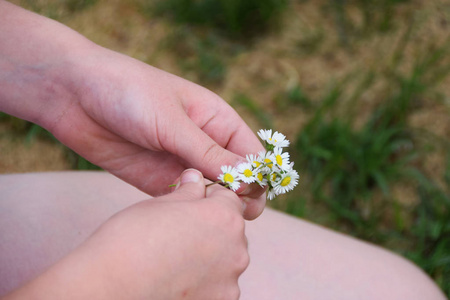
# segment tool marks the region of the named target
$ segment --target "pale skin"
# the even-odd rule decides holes
[[[257,138],[233,109],[219,97],[206,89],[126,56],[98,46],[64,25],[22,9],[7,2],[0,0],[0,110],[38,124],[49,130],[63,143],[90,161],[151,195],[162,195],[170,192],[169,185],[175,182],[184,169],[191,167],[197,168],[208,178],[216,180],[222,164],[234,165],[245,158],[245,154],[260,151],[262,147]],[[208,299],[213,295],[238,295],[237,279],[245,268],[240,259],[240,268],[221,274],[211,268],[197,275],[195,269],[185,276],[193,281],[188,292],[189,299]],[[82,261],[90,255],[76,253],[96,253],[90,250],[80,251],[70,255],[31,284],[20,290],[20,295],[36,294],[38,290],[45,291],[52,287],[65,289],[73,277],[55,286],[49,279],[64,278],[73,261]],[[256,186],[244,186],[237,191],[246,209],[241,212],[240,218],[255,219],[262,211],[265,204],[264,190]],[[80,285],[86,284],[86,291],[77,288],[71,293],[74,298],[84,298],[82,293],[91,293],[91,289],[102,292],[101,283],[93,285],[103,274],[90,272],[94,278],[84,278]],[[136,299],[144,295],[162,299],[178,299],[180,291],[174,288],[171,295],[158,296],[158,284],[154,283],[151,294],[142,290]],[[222,244],[231,245],[236,240],[244,238],[243,228],[238,232],[230,230],[230,239],[224,239]],[[166,228],[154,221],[147,225],[158,231],[161,236],[169,235]],[[209,267],[214,263],[214,258],[205,253],[195,252],[199,259],[211,258]],[[195,218],[190,218],[191,225],[184,224],[178,234],[187,239],[182,233],[182,228],[195,228]],[[168,270],[162,265],[153,265],[146,268],[159,270],[155,276]],[[139,272],[126,277],[123,272],[122,279],[137,282]],[[153,207],[154,214],[163,216],[165,211],[162,206]],[[224,260],[230,262],[239,255],[222,253]],[[157,249],[147,249],[146,253],[165,253]],[[246,255],[245,247],[238,247],[241,257]],[[175,287],[183,287],[183,280],[175,280]],[[223,286],[211,282],[210,278],[223,282]],[[167,252],[169,260],[178,254]],[[121,275],[124,270],[117,266],[110,266],[121,270]],[[138,292],[133,285],[128,289]],[[96,270],[101,270],[103,266],[97,265]],[[96,248],[84,246],[80,249]],[[208,221],[198,216],[198,220]],[[185,258],[190,261],[192,255]],[[128,290],[124,285],[121,290]]]
[[[39,294],[40,288],[46,283],[45,291],[60,287],[65,295],[62,299],[75,299],[83,292],[81,299],[101,299],[102,294],[87,298],[86,292],[98,293],[102,291],[115,295],[111,299],[139,299],[123,294],[126,289],[138,289],[149,294],[146,299],[156,299],[169,289],[179,294],[164,295],[165,299],[191,299],[179,297],[186,288],[185,278],[200,279],[196,285],[188,282],[194,292],[196,287],[212,292],[205,298],[199,297],[193,299],[237,299],[237,289],[233,282],[233,269],[239,272],[245,265],[247,259],[238,206],[232,193],[225,193],[221,203],[210,197],[194,200],[205,188],[200,184],[189,184],[180,199],[171,199],[170,195],[149,200],[148,195],[104,172],[73,172],[0,175],[0,295],[23,286],[9,297],[28,299],[24,294],[31,285],[34,296]],[[385,250],[299,219],[266,208],[260,217],[244,224],[251,264],[239,279],[240,300],[295,300],[299,299],[334,300],[380,299],[437,300],[446,299],[433,282],[419,269],[408,261]],[[96,266],[110,263],[111,255],[115,250],[120,251],[120,260],[107,270],[108,275],[95,277],[95,272],[81,272],[76,253],[93,253]],[[75,271],[68,275],[94,283],[108,286],[99,290],[83,288],[83,281],[65,288],[58,270],[70,270],[73,262]],[[153,225],[149,218],[172,220],[179,211],[179,204],[185,213],[176,216],[175,220],[140,230],[142,224]],[[204,222],[195,222],[188,226],[197,232],[196,237],[190,236],[184,227],[192,216],[206,218]],[[156,270],[159,280],[154,278],[154,260],[162,250],[163,254],[159,259],[165,268]],[[119,223],[126,223],[116,231],[127,234],[107,235],[105,230]],[[228,291],[211,283],[213,279],[231,283]],[[144,243],[154,234],[158,240],[159,245]],[[160,283],[169,278],[171,283],[169,287]],[[203,276],[206,268],[214,278]],[[212,235],[205,233],[206,228],[216,232]],[[164,216],[154,214],[162,209]],[[227,220],[233,220],[232,231]],[[190,260],[179,259],[181,254]],[[232,263],[228,254],[235,256]],[[230,264],[229,268],[222,268],[224,264]],[[203,286],[201,279],[208,279]],[[172,247],[181,243],[183,247]],[[178,234],[173,242],[173,234]],[[227,239],[234,240],[232,245]],[[226,216],[221,216],[224,209]],[[24,283],[34,278],[29,284]],[[173,273],[167,270],[178,270]]]
[[[256,153],[264,149],[258,139],[234,110],[216,94],[195,84],[126,56],[98,46],[64,25],[42,17],[0,0],[0,68],[2,72],[0,79],[0,110],[18,117],[37,123],[50,131],[63,143],[90,161],[151,195],[161,195],[170,191],[169,185],[173,183],[185,168],[192,167],[198,169],[209,179],[216,180],[222,165],[235,165],[249,153]],[[238,192],[247,203],[247,208],[243,215],[248,219],[254,219],[262,212],[265,202],[262,189],[255,185],[243,186]]]
[[[4,298],[7,299],[53,299],[238,299],[239,291],[237,280],[248,264],[247,242],[244,233],[243,205],[241,200],[231,191],[217,185],[206,188],[201,173],[195,170],[187,170],[182,175],[177,188],[173,193],[150,200],[143,200],[127,207],[104,223],[81,245],[34,280]]]
[[[443,295],[423,273],[406,261],[379,249],[268,211],[262,219],[248,225],[244,230],[244,218],[251,221],[262,213],[265,203],[264,191],[256,186],[243,186],[236,194],[219,186],[205,187],[203,176],[215,181],[222,165],[234,165],[250,153],[256,153],[263,149],[257,138],[232,108],[211,91],[123,55],[98,46],[67,27],[0,0],[0,110],[43,126],[65,144],[92,162],[139,189],[139,191],[105,174],[94,178],[88,173],[79,178],[72,174],[48,174],[41,177],[1,176],[0,274],[1,292],[8,299],[47,298],[64,299],[239,299],[238,279],[248,264],[247,237],[259,247],[250,247],[250,255],[255,261],[241,279],[242,299],[358,299],[357,295],[365,295],[364,299],[377,299],[380,295],[404,296],[408,299],[444,299]],[[393,278],[383,267],[387,264],[398,266],[398,277]],[[330,262],[318,254],[323,249],[333,249]],[[39,193],[36,181],[49,188]],[[173,182],[181,184],[171,193],[169,186]],[[358,277],[358,289],[351,284],[356,273]],[[342,285],[353,293],[335,291]],[[78,193],[86,188],[92,192],[83,196]],[[331,266],[325,271],[316,267],[324,264]],[[360,268],[354,267],[353,260],[360,262]],[[48,237],[52,242],[39,246]],[[304,256],[304,249],[309,249],[311,254]],[[148,195],[163,196],[151,199]],[[378,279],[373,287],[373,278]],[[287,236],[281,232],[292,232]]]

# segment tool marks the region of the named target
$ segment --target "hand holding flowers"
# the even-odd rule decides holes
[[[231,166],[221,166],[222,173],[218,178],[223,185],[234,191],[240,188],[240,183],[243,182],[248,184],[253,183],[257,183],[262,187],[268,186],[267,196],[270,201],[279,195],[290,191],[298,184],[299,174],[293,169],[294,163],[290,161],[290,156],[288,152],[283,152],[283,148],[289,146],[289,142],[284,135],[276,131],[273,135],[271,130],[265,130],[261,129],[257,134],[264,142],[266,151],[260,151],[257,155],[249,154],[245,157],[247,161],[240,164],[235,168]]]

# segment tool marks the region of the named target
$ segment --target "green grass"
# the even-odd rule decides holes
[[[297,106],[311,113],[307,123],[298,130],[291,153],[295,160],[297,169],[303,174],[298,190],[288,197],[273,201],[275,207],[284,209],[291,214],[307,218],[358,237],[387,247],[411,259],[432,276],[446,294],[450,294],[450,155],[446,162],[445,174],[426,174],[425,158],[439,149],[444,153],[450,153],[450,141],[419,129],[411,127],[408,122],[409,116],[422,107],[424,98],[440,100],[433,91],[435,86],[449,75],[449,63],[445,54],[448,50],[448,45],[444,44],[420,55],[408,73],[400,72],[397,64],[393,64],[391,69],[381,74],[367,71],[367,75],[349,76],[334,84],[318,99],[310,99],[299,85],[284,95],[284,104],[278,104],[283,110]],[[378,104],[362,124],[355,126],[361,107],[358,102],[359,97],[381,78],[389,79]],[[403,205],[392,193],[392,188],[401,183],[414,187],[419,203],[415,205]]]
[[[450,294],[450,250],[450,194],[447,193],[433,182],[423,178],[418,188],[418,193],[420,197],[420,202],[415,213],[416,217],[416,221],[410,233],[411,238],[415,241],[415,248],[405,251],[405,255],[414,261],[433,277],[448,295]],[[450,182],[447,181],[447,187],[450,187]]]
[[[399,5],[410,2],[409,0],[356,0],[352,1],[338,0],[331,0],[323,7],[328,15],[332,16],[336,27],[336,32],[342,45],[347,47],[355,40],[367,38],[375,34],[385,33],[394,29],[395,11]],[[357,12],[356,16],[349,13],[351,8]]]
[[[247,96],[243,94],[237,94],[234,98],[232,104],[235,106],[240,106],[247,110],[249,113],[253,114],[261,125],[265,128],[272,128],[273,126],[273,122],[272,118],[258,103]]]
[[[221,34],[232,39],[237,39],[245,41],[256,36],[258,36],[275,26],[282,11],[287,7],[287,0],[249,0],[245,1],[235,0],[201,0],[197,1],[189,0],[165,0],[163,1],[157,1],[156,6],[149,2],[144,2],[144,9],[158,15],[165,15],[179,23],[196,25],[214,29]]]
[[[100,168],[85,159],[70,149],[63,145],[49,132],[43,128],[38,125],[15,117],[7,114],[3,112],[0,112],[0,122],[8,125],[10,133],[18,137],[22,138],[25,144],[29,145],[34,142],[38,139],[42,139],[56,144],[62,148],[69,163],[70,163],[71,169],[78,170],[100,170]]]
[[[23,0],[18,2],[23,6],[33,11],[59,21],[70,15],[84,10],[97,3],[97,0],[55,0],[51,1],[51,0],[45,2],[32,0]]]
[[[291,137],[292,143],[290,153],[301,175],[299,186],[291,193],[269,204],[292,214],[381,245],[411,259],[429,274],[450,298],[450,154],[441,160],[446,167],[444,174],[429,174],[426,167],[427,158],[436,153],[450,153],[450,142],[420,128],[411,127],[409,118],[429,102],[448,101],[448,95],[439,94],[439,84],[449,77],[450,65],[448,59],[449,43],[431,45],[427,43],[414,45],[414,58],[410,55],[412,40],[418,28],[410,7],[399,16],[396,12],[411,1],[405,0],[329,0],[321,9],[323,20],[308,25],[308,32],[299,32],[295,47],[300,55],[308,54],[305,60],[322,55],[328,39],[337,36],[339,42],[336,48],[352,49],[355,44],[363,43],[373,37],[403,32],[394,48],[394,54],[384,58],[388,63],[381,68],[373,69],[362,66],[355,72],[331,80],[328,86],[323,87],[320,95],[308,93],[308,87],[299,82],[274,98],[273,107],[261,104],[250,96],[252,91],[234,91],[233,105],[253,115],[262,128],[273,128],[277,117],[291,110],[299,109],[306,113],[306,119]],[[245,41],[261,38],[266,31],[277,26],[278,19],[290,4],[286,1],[247,1],[177,0],[159,1],[158,12],[151,1],[139,0],[148,15],[165,14],[177,23],[177,31],[169,35],[162,47],[179,58],[179,67],[187,74],[193,74],[191,79],[214,88],[220,86],[228,76],[228,65],[233,62],[233,55],[252,49]],[[38,138],[53,138],[40,127],[0,113],[0,122],[6,122],[29,143]],[[75,12],[86,8],[95,0],[79,2],[81,6],[71,6],[73,1],[62,1],[62,11],[57,5],[35,6],[37,11],[58,19],[66,16],[68,11]],[[67,149],[67,156],[74,169],[87,169],[96,167]],[[360,100],[368,93],[374,93],[376,105],[368,111]],[[399,199],[394,192],[398,186],[407,186],[413,199]],[[330,19],[335,26],[331,29],[326,26],[325,18]],[[404,21],[399,29],[398,17]]]
[[[191,74],[191,80],[213,88],[222,84],[227,75],[227,65],[232,57],[236,54],[240,52],[242,47],[236,45],[225,40],[213,32],[199,32],[188,26],[179,26],[166,37],[164,41],[159,47],[162,52],[168,49],[177,54],[177,61],[180,68],[186,74]]]

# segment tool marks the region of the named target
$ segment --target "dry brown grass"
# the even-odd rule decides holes
[[[378,74],[388,72],[392,66],[392,57],[410,21],[414,20],[411,38],[403,53],[399,67],[407,73],[419,56],[448,39],[450,24],[450,7],[445,1],[412,1],[396,7],[393,29],[383,34],[371,33],[351,39],[347,48],[341,45],[333,15],[327,7],[328,0],[294,2],[284,16],[281,29],[258,39],[243,52],[228,59],[227,74],[221,85],[208,86],[230,103],[236,93],[243,93],[253,99],[273,117],[274,128],[283,132],[292,139],[307,119],[306,112],[297,107],[282,111],[277,110],[274,99],[296,84],[300,85],[311,99],[319,99],[334,80],[338,81],[352,73],[349,86],[356,85],[362,74],[371,70]],[[50,8],[54,8],[52,14],[62,22],[100,45],[129,55],[152,65],[188,79],[197,79],[191,73],[181,68],[176,52],[163,46],[177,28],[166,20],[159,18],[150,19],[138,9],[144,0],[125,1],[117,0],[98,0],[94,5],[72,14],[58,8],[57,0],[40,0],[33,3],[25,0],[14,0],[13,2],[27,8],[38,7],[42,13],[48,13]],[[450,91],[450,77],[444,80],[435,90],[447,96],[443,102],[430,101],[411,117],[410,122],[413,126],[427,129],[442,137],[450,137],[449,99]],[[364,120],[383,96],[387,85],[388,77],[378,77],[373,85],[362,94],[358,100],[360,123]],[[243,107],[235,107],[255,131],[261,126],[256,118]],[[355,7],[349,6],[347,12],[350,19],[356,24],[361,23],[361,14]],[[438,159],[430,157],[429,167],[434,170],[443,166]],[[24,154],[23,159],[32,159],[36,155]]]

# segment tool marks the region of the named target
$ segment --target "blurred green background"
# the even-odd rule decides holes
[[[207,87],[220,95],[232,105],[256,132],[261,128],[271,128],[287,135],[292,144],[289,150],[301,175],[299,186],[292,192],[269,203],[272,207],[383,246],[412,260],[428,273],[450,297],[450,38],[450,3],[446,1],[382,0],[279,1],[275,0],[160,0],[105,1],[99,0],[15,0],[10,1],[57,20],[80,32],[99,44],[123,53]],[[96,169],[91,164],[60,144],[47,132],[38,126],[0,113],[0,173],[76,169]]]

